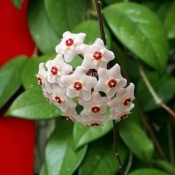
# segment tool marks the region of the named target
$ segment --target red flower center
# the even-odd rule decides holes
[[[91,111],[94,113],[96,113],[100,111],[100,107],[96,106],[95,106],[91,108]]]
[[[131,99],[129,98],[125,100],[123,104],[126,105],[128,105],[131,101]]]
[[[96,60],[100,60],[102,57],[103,56],[101,52],[99,51],[95,51],[93,54],[93,58]]]
[[[118,82],[114,79],[112,79],[108,81],[108,85],[111,89],[112,88],[116,87],[117,83]]]
[[[67,39],[65,42],[66,46],[70,47],[71,46],[74,44],[74,40],[71,38]]]
[[[93,122],[89,125],[92,126],[99,126],[101,124],[98,122]]]
[[[127,116],[127,114],[123,114],[125,115],[120,116],[120,120],[125,119]]]
[[[54,75],[57,75],[58,71],[58,68],[55,66],[54,65],[51,69],[51,73]]]
[[[55,96],[55,99],[57,103],[61,104],[62,102],[61,98],[59,96]]]
[[[77,90],[81,90],[82,88],[83,87],[81,82],[75,82],[74,85],[74,89]]]
[[[43,85],[43,82],[41,77],[39,77],[37,78],[38,82],[39,85]]]

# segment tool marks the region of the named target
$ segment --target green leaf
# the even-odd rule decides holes
[[[93,127],[89,127],[81,125],[77,123],[75,123],[73,131],[74,142],[76,146],[76,148],[82,147],[81,146],[93,141],[101,137],[106,134],[110,131],[112,127],[112,123],[108,122],[107,124],[103,126]]]
[[[55,54],[51,55],[46,55],[39,57],[35,57],[28,60],[27,61],[24,65],[22,70],[21,73],[21,77],[22,85],[23,85],[25,89],[29,89],[37,86],[38,88],[38,85],[36,75],[38,73],[39,65],[41,62],[45,62],[49,60],[54,58],[55,56]]]
[[[168,34],[168,38],[173,39],[171,38],[175,38],[175,26],[173,22],[171,21],[174,21],[175,15],[175,2],[173,2],[170,7],[167,13],[165,20],[165,26],[167,30]]]
[[[19,88],[21,84],[20,75],[21,69],[23,65],[27,58],[24,56],[19,56],[14,58],[5,64],[0,70],[0,108],[12,97]]]
[[[86,33],[86,37],[84,42],[88,44],[90,44],[95,43],[93,42],[97,39],[95,38],[100,38],[100,33],[98,23],[96,20],[89,20],[85,21],[76,26],[73,31],[75,33],[79,33],[81,32]],[[108,47],[110,48],[111,44],[111,37],[108,29],[105,26],[105,31],[107,42]]]
[[[152,159],[154,151],[154,146],[150,139],[148,137],[145,132],[140,126],[133,122],[126,120],[125,120],[121,122],[119,126],[119,132],[121,137],[132,153],[136,155],[138,158],[144,162],[145,162],[149,163]]]
[[[175,175],[175,167],[169,163],[165,161],[157,160],[153,163],[157,166],[157,167],[168,173],[170,175]]]
[[[65,31],[73,29],[75,26],[83,20],[84,8],[84,1],[80,0],[73,1],[65,0],[45,0],[45,8],[49,19],[56,30],[61,36]]]
[[[28,90],[21,94],[12,104],[8,110],[6,115],[10,115],[15,116],[21,118],[38,120],[49,119],[55,118],[61,114],[61,111],[54,106],[55,105],[50,105],[45,99],[40,88],[34,88],[29,90]]]
[[[14,6],[18,9],[20,9],[22,4],[24,0],[13,0],[13,2]]]
[[[48,175],[46,167],[46,166],[45,162],[42,166],[41,171],[40,169],[40,174],[38,175]]]
[[[153,68],[154,68],[160,72],[162,72],[166,66],[168,58],[168,43],[165,31],[162,24],[159,19],[152,11],[145,7],[141,5],[133,3],[118,3],[108,7],[104,9],[104,14],[106,21],[116,37],[129,49],[147,64]]]
[[[55,47],[58,43],[60,40],[60,39],[52,27],[48,19],[47,18],[46,13],[44,8],[44,4],[43,0],[30,0],[28,16],[28,20],[30,32],[34,40],[40,51],[44,53],[45,54],[55,53]]]
[[[158,170],[154,169],[141,169],[137,170],[129,174],[130,175],[168,175],[168,174]]]
[[[118,163],[115,156],[113,146],[113,140],[105,139],[104,138],[97,141],[90,145],[85,158],[79,170],[79,175],[112,175],[117,174],[117,173],[119,170]],[[125,161],[127,156],[127,154],[128,152],[125,146],[121,144],[121,140],[119,143],[119,152],[122,162],[123,165]]]
[[[65,121],[60,121],[59,124],[49,139],[46,148],[45,157],[46,155],[46,164],[48,172],[48,175],[72,175],[73,173],[77,168],[80,164],[86,152],[87,146],[85,146],[78,150],[75,150],[74,144],[73,141],[72,131],[73,127],[71,122]]]
[[[169,76],[165,75],[163,77],[159,75],[155,72],[150,72],[152,73],[148,73],[147,76],[153,88],[156,92],[157,94],[164,103],[166,103],[170,100],[172,99],[175,94],[175,79]],[[141,104],[143,110],[148,111],[149,111],[153,110],[159,107],[159,105],[155,103],[155,101],[150,93],[143,80],[142,79],[138,82],[137,89],[137,95],[139,99],[140,104]]]

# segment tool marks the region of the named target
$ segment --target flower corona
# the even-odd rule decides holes
[[[45,98],[52,104],[58,107],[62,111],[62,115],[67,119],[76,122],[89,126],[96,126],[103,125],[110,120],[117,120],[119,121],[127,117],[134,105],[132,102],[134,99],[134,84],[130,83],[127,87],[127,80],[121,76],[120,67],[117,63],[112,67],[108,69],[108,63],[115,58],[114,53],[106,49],[106,47],[101,39],[97,38],[95,42],[91,45],[84,44],[84,41],[86,34],[82,33],[77,34],[73,34],[69,32],[64,32],[62,41],[56,46],[57,54],[55,58],[46,62],[46,64],[40,63],[37,76],[38,84],[41,85]],[[82,57],[82,64],[74,69],[71,65],[71,62],[78,56]]]

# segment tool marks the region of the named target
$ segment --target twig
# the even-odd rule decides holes
[[[103,40],[105,47],[106,45],[106,41],[105,34],[104,30],[103,21],[101,10],[101,2],[97,0],[94,0],[94,1],[96,8],[97,14],[99,25],[100,32],[101,38]],[[121,175],[125,175],[124,174],[122,166],[122,163],[118,152],[117,137],[117,123],[116,125],[115,120],[113,120],[113,124],[114,136],[114,149],[116,157],[118,161],[120,173]]]
[[[143,80],[145,83],[155,102],[157,104],[163,108],[165,110],[174,118],[175,118],[175,113],[172,109],[162,102],[162,101],[158,96],[150,83],[140,63],[138,61],[138,65],[141,77],[143,78]]]
[[[96,6],[97,14],[99,25],[100,33],[102,41],[103,39],[104,45],[106,45],[106,41],[105,34],[104,30],[103,21],[101,10],[101,2],[98,0],[94,0],[95,6]]]
[[[113,122],[113,126],[114,140],[114,147],[115,155],[118,161],[120,174],[123,175],[124,175],[124,173],[121,160],[119,154],[118,150],[117,135],[117,125],[114,119]]]

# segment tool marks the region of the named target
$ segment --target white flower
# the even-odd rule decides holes
[[[99,68],[98,71],[98,75],[99,79],[95,88],[96,91],[101,91],[106,93],[106,94],[109,98],[113,97],[118,90],[119,89],[124,87],[125,86],[126,86],[127,81],[121,75],[120,70],[120,66],[117,64],[112,67],[112,68],[108,70],[104,68]]]
[[[39,69],[38,74],[36,74],[39,86],[40,85],[41,85],[43,92],[48,93],[52,93],[52,89],[51,85],[48,81],[47,79],[48,77],[46,69],[45,71],[44,63],[40,63],[39,65]]]
[[[60,54],[58,54],[53,60],[49,60],[46,64],[46,66],[48,70],[48,81],[51,83],[57,83],[61,86],[62,86],[61,82],[61,78],[59,78],[63,75],[66,75],[70,73],[72,70],[72,66],[69,66],[71,65],[65,63],[62,55]]]
[[[131,110],[134,106],[135,105],[131,102],[135,99],[134,94],[134,89],[135,87],[133,83],[130,83],[130,85],[128,87],[119,89],[117,93],[115,98],[114,98],[108,103],[112,110],[112,108],[113,108],[120,111],[121,110],[125,110],[129,109]]]
[[[81,118],[79,115],[76,119],[76,122],[80,123],[87,126],[98,126],[105,125],[105,124],[109,119],[109,117],[102,115],[92,115],[94,114],[90,115],[86,115],[86,114],[82,112],[81,114]]]
[[[62,116],[63,116],[68,120],[75,121],[78,116],[76,111],[75,108],[73,108],[69,107],[66,112],[63,112]]]
[[[100,97],[102,96],[98,93],[100,92],[93,91],[92,96],[92,98],[90,100],[86,101],[80,98],[79,97],[78,103],[84,107],[83,113],[87,115],[93,114],[94,115],[104,114],[106,111],[106,107],[109,100],[107,97]]]
[[[61,42],[61,43],[56,46],[56,52],[58,53],[62,53],[64,56],[65,61],[67,62],[71,62],[73,59],[77,54],[81,54],[80,47],[80,46],[84,41],[86,34],[82,33],[77,34],[73,34],[68,31],[63,34],[63,38]]]
[[[111,117],[110,120],[118,120],[119,121],[124,119],[128,117],[127,116],[130,114],[130,110],[132,109],[132,107],[128,109],[123,111],[121,111],[123,110],[119,111],[114,108],[111,108],[111,112],[110,110],[111,113]],[[132,106],[134,107],[133,104]]]
[[[72,74],[68,75],[66,75],[62,76],[61,80],[63,84],[67,87],[67,97],[68,95],[71,99],[72,98],[76,96],[83,98],[85,100],[89,100],[91,97],[91,88],[95,86],[97,81],[95,77],[91,77],[86,75],[85,72],[81,66],[78,66]]]
[[[76,104],[73,100],[66,95],[66,89],[64,88],[59,87],[59,85],[57,84],[53,84],[52,87],[53,87],[52,102],[54,104],[58,107],[64,112],[68,110],[69,107],[74,108],[75,108]]]
[[[95,44],[90,45],[82,44],[80,47],[81,50],[83,55],[84,55],[84,59],[82,63],[82,65],[85,70],[92,69],[98,69],[100,67],[106,68],[109,61],[114,59],[114,53],[106,49],[102,40],[98,38],[94,43]]]

